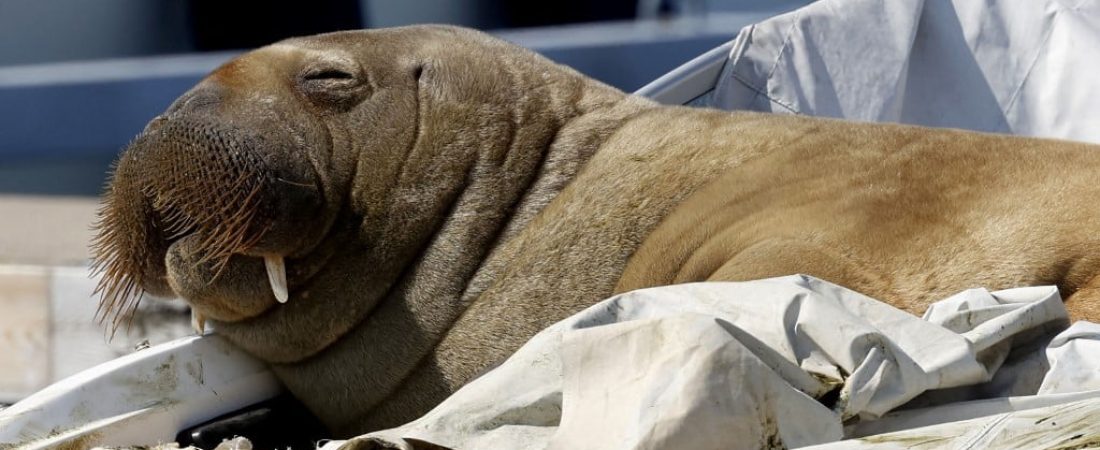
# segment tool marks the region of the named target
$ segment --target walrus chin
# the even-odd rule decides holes
[[[93,271],[101,276],[96,292],[101,296],[96,318],[102,323],[109,322],[112,334],[131,317],[145,292],[163,296],[175,295],[169,284],[165,259],[170,247],[184,237],[198,236],[200,244],[191,246],[193,264],[211,265],[215,277],[221,274],[232,255],[253,253],[273,225],[277,214],[277,172],[266,163],[257,150],[268,146],[260,136],[236,133],[212,124],[175,120],[155,124],[132,143],[117,163],[95,227],[97,235],[93,243],[94,260]],[[265,253],[263,257],[274,297],[282,303],[288,298],[285,263],[280,253]],[[202,331],[205,320],[201,313],[196,313],[194,323],[197,330]]]

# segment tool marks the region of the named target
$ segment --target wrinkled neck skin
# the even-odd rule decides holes
[[[355,361],[335,359],[337,364],[360,367],[352,379],[328,388],[359,396],[354,409],[379,401],[403,382],[473,301],[506,268],[504,264],[484,264],[493,251],[521,231],[575,177],[599,146],[629,118],[657,105],[591,81],[570,70],[538,59],[542,70],[532,70],[530,61],[521,58],[516,67],[501,68],[515,81],[512,86],[487,86],[502,102],[480,105],[421,83],[416,130],[403,157],[386,160],[360,153],[346,210],[320,249],[331,252],[326,268],[300,286],[292,286],[291,301],[255,318],[233,323],[214,322],[218,332],[271,364],[292,392],[317,391],[316,380],[295,378],[294,366],[316,362],[319,356],[347,344],[349,332],[355,339]],[[328,411],[327,423],[358,411]],[[423,77],[436,76],[428,65]],[[293,279],[293,260],[287,265]]]

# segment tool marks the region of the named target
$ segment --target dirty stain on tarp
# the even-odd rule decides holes
[[[95,446],[148,447],[172,441],[180,429],[275,396],[283,389],[267,366],[217,335],[191,337],[144,349],[63,380],[0,412],[0,449],[90,448]]]

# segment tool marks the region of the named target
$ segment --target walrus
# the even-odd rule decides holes
[[[445,26],[412,27],[342,32],[286,40],[242,55],[212,72],[148,125],[122,154],[114,169],[97,225],[95,261],[102,274],[101,316],[117,326],[145,293],[183,298],[192,307],[199,324],[210,320],[218,333],[270,364],[277,376],[337,436],[350,436],[413,420],[478,374],[498,363],[539,330],[613,294],[650,286],[709,280],[746,280],[798,273],[809,274],[856,290],[918,315],[932,300],[970,288],[1057,284],[1074,319],[1100,319],[1095,298],[1100,282],[1100,217],[1090,205],[1100,194],[1100,147],[1089,144],[917,127],[666,106],[614,89],[520,47],[475,31]]]

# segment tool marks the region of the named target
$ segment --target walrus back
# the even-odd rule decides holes
[[[1097,219],[1086,203],[1100,193],[1094,179],[1100,168],[1100,147],[1091,144],[892,125],[855,124],[821,119],[774,117],[766,128],[814,124],[806,135],[749,163],[733,166],[678,205],[646,239],[633,256],[614,291],[619,292],[645,287],[696,281],[738,281],[801,273],[816,276],[851,288],[920,315],[931,302],[969,287],[997,289],[1055,283],[1066,298],[1073,298],[1100,270],[1093,256],[1100,245],[1096,237]],[[1075,299],[1068,305],[1073,318],[1097,320],[1096,307]]]

